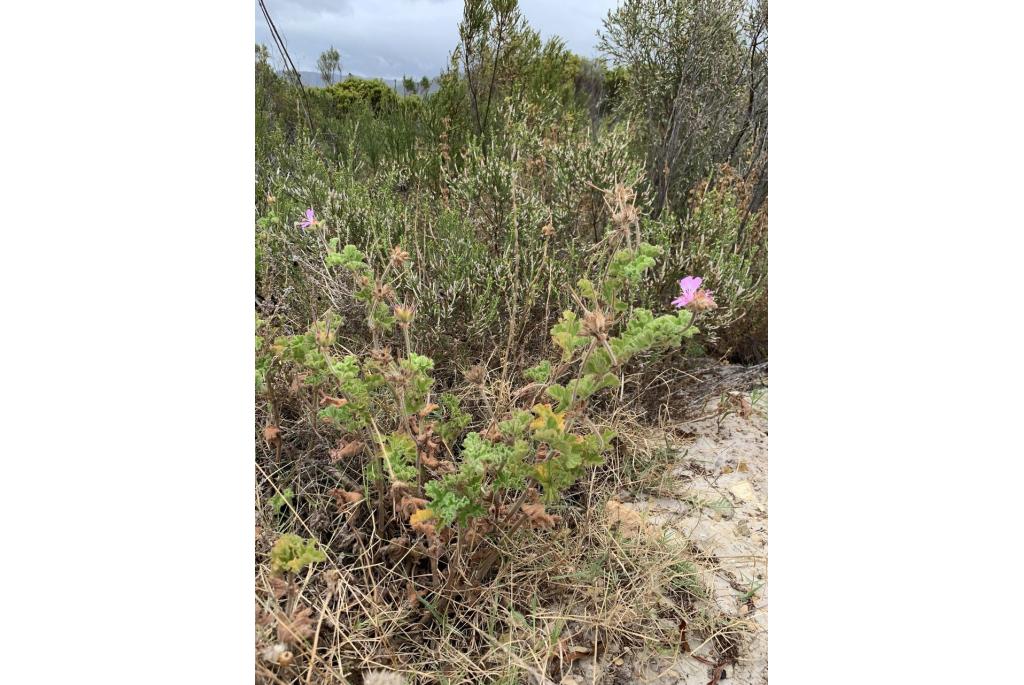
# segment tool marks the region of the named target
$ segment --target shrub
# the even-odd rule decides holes
[[[634,434],[643,415],[664,414],[662,387],[686,402],[685,357],[713,353],[747,361],[767,354],[766,4],[757,1],[739,22],[736,1],[628,0],[610,18],[623,58],[586,60],[529,28],[513,0],[468,1],[452,66],[437,78],[435,91],[399,96],[383,82],[358,78],[304,91],[269,68],[266,51],[257,51],[256,286],[255,382],[261,482],[256,537],[273,573],[259,573],[258,642],[274,647],[267,681],[292,678],[296,655],[305,674],[354,674],[384,662],[419,678],[458,682],[512,682],[528,676],[519,664],[546,663],[555,682],[565,673],[553,664],[560,626],[544,624],[555,602],[605,614],[585,640],[679,639],[677,621],[658,627],[664,587],[694,574],[671,551],[627,540],[602,525],[601,486],[654,468]],[[301,657],[285,647],[286,635],[336,634],[332,645],[315,639]],[[591,568],[608,583],[601,608],[593,602]],[[333,568],[294,578],[329,556]],[[668,18],[651,29],[648,16]],[[478,640],[501,634],[500,644]]]
[[[420,536],[435,560],[446,557],[448,564],[476,560],[468,566],[476,582],[484,578],[497,559],[494,546],[485,541],[498,530],[507,536],[522,526],[551,527],[558,521],[545,507],[560,505],[562,494],[590,468],[601,463],[615,436],[591,411],[591,402],[604,391],[619,388],[624,365],[676,347],[695,333],[694,314],[704,291],[685,287],[676,312],[659,315],[631,305],[646,273],[654,267],[662,249],[640,241],[630,248],[624,235],[612,240],[598,280],[580,279],[571,290],[576,307],[564,311],[549,333],[558,357],[542,360],[526,373],[530,382],[511,393],[504,404],[485,403],[477,420],[482,429],[465,433],[472,421],[455,394],[436,394],[433,360],[415,351],[413,330],[418,308],[403,287],[410,267],[406,251],[396,247],[384,267],[375,270],[357,247],[330,240],[322,260],[337,278],[349,281],[373,345],[363,352],[346,351],[338,336],[346,320],[330,311],[303,333],[277,336],[271,345],[269,331],[260,331],[257,373],[275,417],[283,411],[283,398],[297,393],[295,382],[306,388],[318,408],[309,420],[337,441],[329,456],[360,484],[361,493],[341,496],[345,502],[363,502],[373,514],[371,533],[382,538],[391,535]],[[271,554],[276,568],[294,570],[318,558],[316,552],[293,537],[280,540]],[[477,367],[466,375],[471,384],[481,389],[486,385],[486,371]]]
[[[767,313],[768,283],[767,203],[754,212],[750,211],[752,185],[725,165],[718,171],[717,180],[692,193],[691,212],[684,225],[684,242],[676,266],[682,270],[704,274],[709,287],[728,304],[709,315],[703,326],[708,342],[718,354],[747,362],[761,361],[767,358]]]
[[[337,112],[345,112],[360,104],[365,104],[376,114],[387,113],[397,108],[400,99],[393,89],[380,80],[350,77],[331,86],[323,91],[330,98]]]

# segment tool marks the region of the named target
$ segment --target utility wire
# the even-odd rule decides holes
[[[293,74],[301,95],[303,110],[311,133],[315,136],[316,133],[310,116],[306,91],[301,81],[301,76],[289,54],[282,38],[270,16],[264,0],[258,0],[262,12],[275,43],[285,65],[290,68]]]

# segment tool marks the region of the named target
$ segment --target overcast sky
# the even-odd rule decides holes
[[[462,15],[463,0],[264,0],[269,12],[299,70],[315,72],[317,56],[332,44],[340,53],[343,73],[386,78],[437,76],[447,64],[449,56],[457,42],[457,27]],[[521,12],[531,26],[546,39],[554,35],[559,35],[574,52],[588,56],[596,55],[597,32],[609,9],[617,5],[617,0],[520,0]],[[256,42],[267,44],[276,63],[278,57],[258,3],[254,3],[256,16]]]

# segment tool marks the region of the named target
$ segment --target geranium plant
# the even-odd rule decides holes
[[[507,536],[522,526],[547,527],[558,525],[558,517],[547,510],[590,468],[601,464],[616,435],[591,416],[591,406],[601,394],[620,388],[625,367],[644,359],[649,353],[670,350],[695,333],[694,315],[715,306],[712,294],[702,289],[700,277],[682,278],[674,312],[660,314],[631,306],[631,294],[637,292],[662,250],[644,242],[612,251],[595,279],[580,279],[573,290],[576,307],[565,311],[549,332],[555,356],[526,369],[508,407],[486,403],[475,417],[465,410],[456,394],[436,392],[433,360],[414,352],[413,333],[416,307],[400,297],[403,270],[408,268],[409,254],[395,247],[383,269],[374,271],[363,252],[351,244],[339,249],[337,238],[330,240],[324,262],[351,285],[354,297],[362,302],[374,346],[358,354],[343,350],[338,337],[346,322],[329,311],[302,334],[278,336],[271,345],[258,338],[257,382],[274,402],[269,380],[278,373],[292,374],[320,400],[316,420],[337,442],[327,455],[332,462],[359,475],[359,491],[336,489],[337,504],[351,512],[365,506],[375,535],[407,541],[420,539],[436,575],[441,558],[468,562],[475,582],[484,578],[497,559],[497,547],[486,540],[499,531]],[[308,550],[277,562],[291,567],[313,558]],[[471,382],[482,387],[487,373],[479,366],[470,372]],[[475,422],[479,429],[466,432]]]

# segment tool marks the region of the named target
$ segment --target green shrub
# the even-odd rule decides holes
[[[669,294],[679,273],[700,272],[729,305],[711,315],[691,353],[713,352],[744,361],[763,358],[766,351],[766,177],[759,167],[766,162],[766,133],[761,118],[766,110],[765,44],[757,43],[755,64],[743,66],[742,77],[755,79],[755,118],[739,120],[749,104],[733,83],[727,99],[716,98],[723,86],[710,72],[695,73],[694,101],[676,102],[678,79],[673,63],[703,56],[734,74],[737,39],[762,39],[766,21],[758,3],[748,21],[738,22],[733,0],[700,11],[689,2],[630,2],[612,23],[623,36],[642,33],[658,63],[643,66],[634,45],[616,42],[615,64],[579,58],[556,39],[542,41],[521,16],[515,3],[472,2],[468,5],[459,47],[432,94],[400,96],[382,81],[351,78],[324,89],[307,89],[305,97],[261,61],[257,61],[257,283],[261,300],[287,318],[292,331],[301,331],[331,302],[341,316],[349,306],[345,290],[332,280],[319,256],[331,238],[357,246],[371,262],[382,263],[393,245],[405,245],[414,265],[402,282],[419,304],[420,351],[438,359],[438,373],[445,377],[491,353],[518,369],[548,345],[547,330],[572,300],[563,284],[598,276],[594,250],[618,230],[616,215],[667,253],[659,269],[647,273],[637,301],[650,309]],[[660,111],[684,124],[679,142],[695,141],[669,172],[650,144],[671,134],[650,113]],[[727,190],[720,181],[707,184],[726,147],[759,192]],[[722,126],[690,128],[688,109],[709,98],[721,105]],[[295,220],[311,206],[323,222],[323,233],[295,231]],[[663,32],[700,38],[696,57],[659,38]],[[649,35],[635,19],[651,14],[673,18]],[[349,332],[355,340],[370,331],[359,323]],[[686,202],[694,178],[700,202]],[[622,188],[630,192],[628,203],[615,199]],[[704,36],[709,21],[718,28]]]
[[[703,274],[707,285],[726,305],[709,314],[703,326],[709,344],[720,355],[727,355],[747,363],[767,359],[768,263],[767,220],[767,203],[755,212],[749,212],[751,186],[728,167],[722,167],[719,171],[717,181],[694,193],[690,215],[684,224],[684,242],[676,264],[681,271]]]
[[[383,81],[351,77],[330,86],[323,91],[326,96],[330,98],[337,112],[345,112],[360,104],[368,105],[375,114],[391,112],[398,107],[400,98],[391,87],[387,86]]]
[[[370,510],[375,511],[375,530],[424,536],[431,546],[441,540],[452,554],[452,535],[469,538],[482,559],[475,572],[479,580],[497,559],[484,540],[495,525],[507,535],[524,524],[547,527],[556,521],[544,507],[560,504],[562,494],[590,468],[601,463],[615,436],[590,411],[591,401],[604,391],[620,388],[625,365],[671,349],[695,334],[694,312],[687,309],[657,316],[647,309],[632,307],[632,297],[663,250],[647,243],[616,247],[612,241],[597,280],[581,279],[571,290],[577,307],[564,311],[549,335],[559,353],[556,359],[543,359],[528,372],[532,381],[510,395],[518,400],[500,407],[486,402],[479,420],[486,429],[465,433],[472,421],[455,395],[443,392],[437,405],[433,360],[416,352],[413,331],[419,305],[402,285],[410,269],[406,253],[397,247],[384,267],[374,270],[360,249],[330,240],[322,257],[335,279],[348,282],[372,341],[370,349],[349,352],[338,333],[349,324],[334,311],[320,317],[303,333],[275,336],[273,345],[261,347],[256,366],[265,379],[278,378],[278,388],[268,382],[265,397],[274,404],[300,381],[323,406],[309,419],[339,442],[331,457],[359,476]],[[293,536],[280,540],[271,554],[276,568],[295,570],[318,557],[313,548]],[[486,373],[473,371],[470,382],[483,389]],[[392,333],[401,335],[401,344],[390,345]],[[260,330],[260,339],[271,339],[270,330]]]

